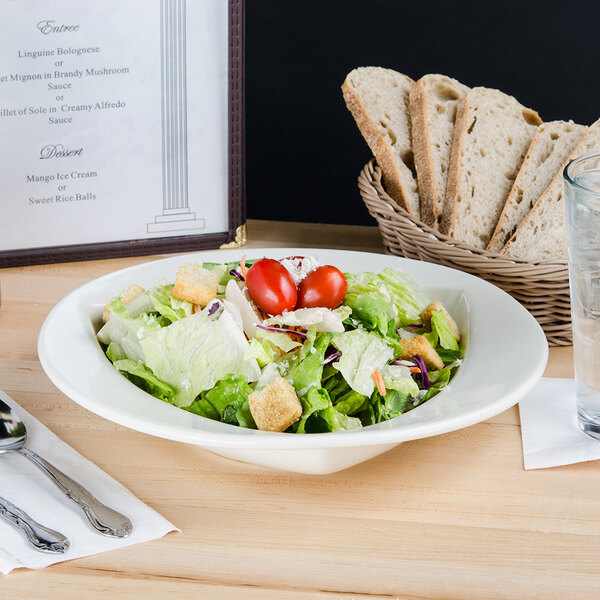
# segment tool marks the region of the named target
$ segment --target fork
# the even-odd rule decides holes
[[[25,512],[4,498],[0,497],[0,516],[24,532],[30,543],[39,551],[53,553],[64,553],[70,548],[70,542],[64,535],[39,523]]]

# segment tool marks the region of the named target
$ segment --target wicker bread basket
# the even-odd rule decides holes
[[[388,253],[439,264],[461,270],[478,276],[491,282],[504,290],[521,303],[537,320],[545,332],[549,346],[572,345],[568,267],[566,261],[546,261],[532,262],[508,257],[478,249],[442,234],[412,217],[395,203],[383,188],[380,168],[372,159],[360,173],[358,184],[361,195],[370,213],[376,220],[382,235],[385,248]]]

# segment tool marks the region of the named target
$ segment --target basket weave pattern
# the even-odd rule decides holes
[[[376,220],[382,235],[385,248],[388,253],[438,264],[458,269],[485,279],[498,286],[519,301],[537,320],[545,332],[549,346],[572,345],[569,283],[567,261],[546,261],[532,262],[490,253],[471,246],[442,234],[418,220],[413,218],[393,201],[383,188],[381,172],[375,161],[371,160],[360,173],[358,184],[361,195],[370,213]]]

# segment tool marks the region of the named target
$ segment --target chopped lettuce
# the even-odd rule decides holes
[[[389,328],[389,321],[393,320],[395,327],[418,322],[420,313],[429,303],[429,298],[406,273],[397,269],[386,268],[382,273],[365,272],[349,278],[349,287],[344,303],[352,309],[351,318],[355,319],[369,330],[378,330],[384,336],[388,334]]]
[[[243,427],[256,428],[255,424],[249,409],[248,397],[252,390],[246,377],[242,375],[235,375],[231,374],[218,381],[213,388],[203,393],[202,398],[210,403],[217,411],[221,420],[234,425],[238,425],[243,423]]]
[[[234,269],[241,274],[240,263],[239,261],[235,262],[223,263],[203,262],[202,267],[213,272],[219,280],[219,286],[226,286],[228,282],[232,279],[238,280],[236,276],[231,274],[230,271]],[[247,260],[245,263],[248,269],[256,260]]]
[[[193,403],[186,407],[181,407],[183,409],[203,417],[219,421],[220,419],[220,415],[216,408],[207,400],[200,396],[195,399]]]
[[[426,293],[419,287],[413,279],[400,269],[385,268],[378,276],[381,280],[390,296],[398,313],[397,324],[400,325],[419,321],[419,315],[430,302],[430,300]]]
[[[438,348],[437,351],[440,357],[446,365],[455,361],[459,360],[462,356],[462,352],[460,349],[456,350],[449,350],[442,348]]]
[[[303,411],[302,416],[297,426],[296,433],[317,433],[350,430],[361,428],[361,423],[358,418],[350,417],[338,411],[332,404],[330,397],[324,388],[309,388],[308,393],[301,400]]]
[[[359,329],[336,335],[331,342],[342,354],[339,360],[332,365],[340,371],[351,388],[363,395],[370,396],[374,390],[375,384],[373,378],[373,372],[382,368],[387,362],[393,358],[393,351],[379,336]]]
[[[112,345],[112,352],[120,357],[126,357],[135,361],[146,362],[143,348],[141,344],[143,339],[160,332],[163,328],[159,318],[153,313],[142,313],[134,317],[130,316],[128,309],[118,297],[110,305],[110,317],[97,334],[98,339],[106,345]]]
[[[458,351],[459,349],[458,343],[449,325],[446,317],[443,311],[433,311],[431,314],[431,332],[424,334],[434,348],[438,345],[447,350]]]
[[[195,306],[189,302],[172,297],[172,292],[174,285],[169,285],[157,286],[151,289],[148,293],[155,310],[171,322],[179,320],[191,315]]]
[[[158,379],[154,373],[143,364],[129,359],[121,359],[114,362],[115,367],[137,385],[152,395],[164,400],[168,400],[174,396],[174,390],[170,385]]]
[[[249,340],[249,346],[244,356],[244,360],[255,359],[260,367],[264,367],[273,360],[275,356],[275,352],[272,345],[265,339],[261,340],[254,338]]]
[[[262,340],[266,340],[284,352],[288,352],[300,347],[302,344],[294,339],[289,335],[287,333],[277,332],[256,328],[256,339]]]
[[[352,310],[351,314],[351,318],[355,320],[367,330],[377,330],[384,334],[388,329],[388,323],[390,320],[389,310],[390,302],[386,296],[378,292],[355,286],[347,293],[344,303]]]
[[[219,290],[216,299],[196,314],[193,303],[172,298],[173,284],[159,284],[126,305],[118,298],[110,304],[111,316],[97,334],[107,356],[122,374],[148,393],[197,415],[241,427],[256,428],[249,406],[248,396],[282,375],[294,388],[303,408],[302,417],[289,429],[298,433],[313,433],[351,430],[391,419],[421,404],[446,387],[462,354],[443,311],[432,312],[431,323],[423,332],[440,355],[447,367],[429,373],[430,389],[422,389],[422,382],[406,366],[389,364],[401,351],[401,337],[413,332],[405,326],[420,322],[419,314],[431,300],[403,271],[389,268],[380,273],[347,274],[348,292],[342,305],[334,310],[319,308],[298,309],[264,321],[249,300],[244,282],[230,273],[231,269],[240,270],[239,261],[225,264],[204,263],[219,279]],[[267,326],[301,326],[306,332],[304,342],[289,334],[256,327],[257,323]],[[372,376],[375,370],[379,371],[387,392],[381,397]],[[326,355],[333,360],[324,366]]]
[[[339,398],[339,399],[334,405],[337,411],[345,415],[354,415],[364,409],[368,400],[368,398],[357,392],[351,390]]]
[[[399,365],[384,365],[379,371],[382,377],[384,383],[387,390],[396,390],[404,394],[407,394],[415,396],[419,393],[419,388],[416,382],[412,377],[408,367]]]
[[[243,360],[248,348],[248,342],[229,312],[225,310],[217,319],[210,319],[207,308],[185,319],[179,320],[147,337],[140,340],[147,366],[162,380],[168,383],[176,390],[171,402],[182,407],[189,406],[200,392],[213,388],[218,381],[227,375],[233,373],[246,376],[249,381],[256,381],[260,375],[260,370],[255,359]]]
[[[317,338],[314,344],[310,346],[304,356],[300,352],[300,358],[288,372],[286,378],[293,386],[299,398],[301,398],[312,388],[320,388],[323,369],[322,363],[331,338],[329,334],[323,334]]]
[[[439,392],[441,392],[448,384],[452,375],[452,369],[443,368],[438,371],[429,371],[429,382],[430,386],[426,393],[426,398],[422,401],[427,400]]]
[[[384,397],[375,392],[372,398],[372,404],[376,423],[395,418],[395,417],[414,408],[416,404],[414,398],[409,394],[403,393],[397,390],[389,390]]]

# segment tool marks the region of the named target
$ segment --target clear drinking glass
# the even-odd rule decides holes
[[[578,421],[580,428],[590,436],[600,439],[600,154],[588,154],[575,159],[566,166],[564,173],[571,301]]]

